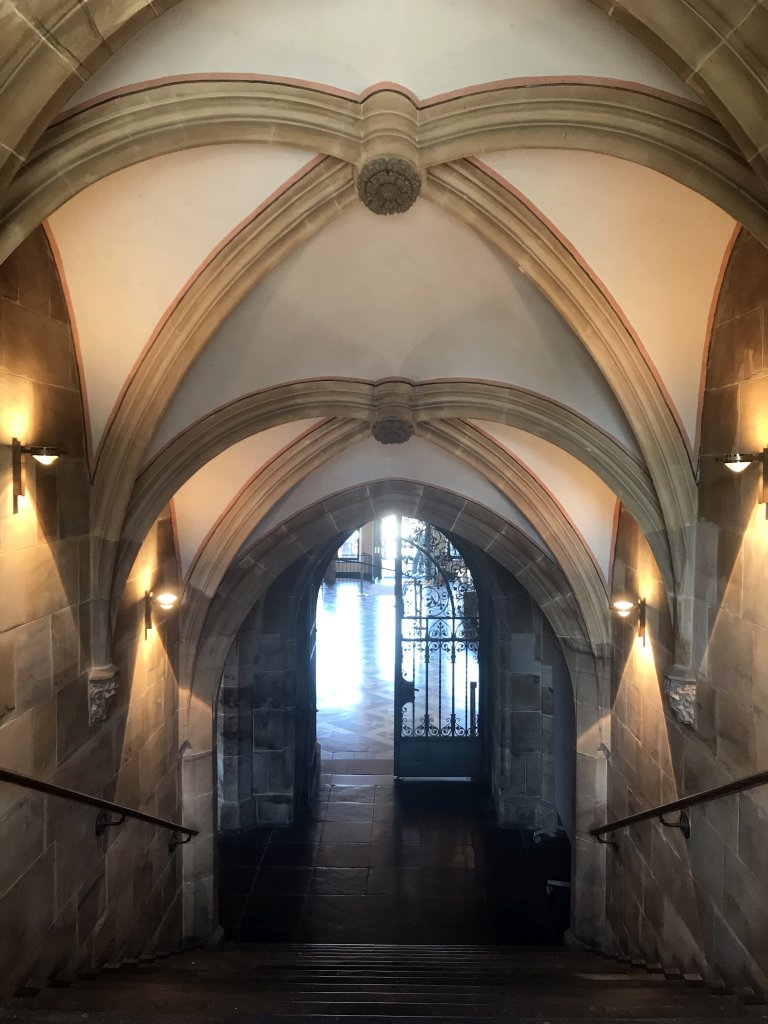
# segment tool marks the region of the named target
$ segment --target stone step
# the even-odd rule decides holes
[[[598,1019],[603,1024],[662,1022],[669,1024],[714,1024],[720,1022],[747,1024],[768,1021],[766,1014],[755,1015],[746,1008],[731,1012],[695,1012],[682,1014],[660,1007],[650,1016],[618,1008],[597,1014],[589,1007],[562,1012],[541,1005],[535,1012],[512,1006],[505,1007],[436,1005],[426,1014],[422,1006],[410,1007],[406,1004],[367,1004],[357,1009],[351,1003],[332,1007],[299,1004],[274,1010],[238,1004],[212,1007],[202,1006],[195,1010],[134,1007],[80,1011],[15,1007],[0,1007],[0,1022],[18,1021],[27,1024],[119,1024],[247,1024],[279,1024],[293,1022],[345,1022],[395,1022],[411,1024],[427,1019],[431,1022],[446,1020],[453,1024],[483,1020],[505,1020],[512,1024],[541,1024],[545,1021],[569,1024]]]
[[[212,989],[184,994],[174,990],[138,993],[127,999],[124,992],[44,993],[34,1002],[37,1009],[78,1011],[117,1010],[129,1006],[134,1010],[153,1010],[167,1013],[196,1012],[211,1009],[229,1010],[235,1007],[256,1007],[263,1013],[310,1011],[344,1015],[374,1012],[401,1015],[406,1012],[432,1016],[439,1012],[447,1016],[477,1008],[496,1013],[513,1011],[522,1016],[534,1016],[544,1009],[547,1015],[589,1019],[594,1016],[618,1015],[645,1018],[677,1016],[695,1020],[703,1016],[745,1016],[745,1009],[736,997],[668,998],[664,997],[644,998],[636,992],[606,998],[600,993],[590,992],[582,994],[530,993],[521,996],[514,992],[427,993],[371,991],[365,993],[333,992],[279,992],[223,991]]]
[[[400,994],[406,993],[426,997],[437,994],[490,996],[494,994],[516,999],[539,998],[544,989],[540,986],[515,986],[496,981],[492,984],[418,983],[383,983],[372,980],[350,983],[333,979],[319,984],[307,982],[262,982],[257,979],[250,983],[243,980],[196,979],[187,986],[176,985],[164,978],[158,978],[155,983],[142,985],[111,983],[109,989],[116,997],[153,998],[156,993],[166,993],[184,1001],[213,990],[228,995],[232,993],[255,997],[263,997],[270,994],[313,993],[320,995],[331,992],[350,994],[374,992]],[[601,1001],[617,998],[633,998],[638,1001],[664,998],[668,1002],[691,1002],[692,995],[687,992],[669,993],[660,986],[626,984],[609,988],[597,988],[587,985],[550,988],[547,993],[553,998],[584,999],[597,992]],[[705,991],[700,996],[704,1001],[715,998]],[[728,995],[720,995],[716,998],[736,998]],[[83,992],[82,987],[75,987],[74,992]]]
[[[625,967],[605,961],[597,966],[595,961],[549,964],[545,962],[511,963],[499,959],[473,963],[448,961],[394,962],[373,958],[354,961],[330,958],[326,960],[285,960],[209,955],[188,961],[181,959],[138,968],[139,972],[160,966],[164,970],[181,973],[188,973],[211,967],[219,969],[321,972],[331,970],[363,973],[373,970],[392,973],[407,972],[412,974],[435,973],[445,974],[447,962],[452,973],[479,974],[496,971],[512,975],[558,976],[584,974],[598,974],[603,977],[628,975],[641,977],[649,973],[641,969],[632,969],[629,973]]]
[[[23,1024],[120,1024],[423,1024],[425,1018],[422,1014],[412,1015],[393,1014],[331,1015],[316,1012],[302,1013],[266,1013],[243,1010],[224,1011],[220,1010],[209,1013],[180,1013],[162,1014],[122,1009],[118,1011],[95,1011],[84,1017],[82,1013],[0,1008],[0,1022]],[[565,1017],[552,1014],[525,1016],[512,1012],[501,1015],[488,1015],[483,1012],[474,1012],[470,1015],[450,1015],[450,1024],[473,1024],[485,1020],[502,1020],[509,1024],[573,1024],[586,1018]],[[651,1020],[671,1024],[691,1024],[691,1018],[674,1016],[647,1018],[620,1016],[600,1016],[600,1024],[637,1024]],[[744,1015],[728,1016],[697,1016],[695,1024],[746,1024]],[[750,1017],[753,1024],[768,1021],[768,1016]]]
[[[534,996],[543,991],[542,986],[515,986],[501,979],[491,981],[461,982],[452,981],[445,983],[436,978],[426,982],[389,980],[371,978],[354,981],[331,978],[319,981],[254,979],[248,983],[242,979],[228,980],[224,978],[197,979],[188,986],[173,984],[166,978],[160,978],[155,985],[148,983],[142,986],[142,991],[150,993],[156,988],[163,991],[174,991],[182,998],[185,994],[215,986],[218,991],[233,991],[248,993],[309,991],[319,993],[328,991],[361,992],[380,991],[431,993],[453,993],[496,992],[523,996],[529,993]],[[605,997],[612,991],[617,994],[628,993],[639,995],[649,991],[655,994],[664,987],[657,983],[637,984],[631,980],[626,983],[600,987]],[[559,986],[560,992],[582,998],[587,993],[596,991],[593,984]],[[125,983],[115,982],[110,986],[112,991],[134,994],[137,986],[129,982]],[[675,998],[691,999],[687,993]]]
[[[233,1024],[354,1024],[358,1021],[404,1024],[444,1021],[455,1024],[501,1019],[512,1024],[546,1020],[560,1024],[598,1019],[602,1022],[723,1022],[768,1019],[764,1007],[754,1007],[723,991],[712,995],[699,977],[669,981],[661,971],[647,971],[643,965],[606,960],[591,953],[474,947],[440,947],[344,946],[226,946],[216,949],[194,950],[169,958],[146,955],[75,981],[67,977],[67,987],[48,987],[30,998],[8,1000],[0,1009],[0,1021],[29,1024]]]
[[[687,989],[686,983],[676,986],[661,975],[642,973],[584,971],[555,973],[540,971],[505,970],[499,966],[485,971],[476,970],[388,970],[376,967],[364,968],[349,968],[326,966],[321,968],[279,967],[246,964],[240,969],[231,965],[207,964],[176,968],[156,967],[135,971],[124,969],[109,976],[114,984],[141,982],[149,984],[158,976],[185,984],[192,982],[197,978],[220,979],[225,980],[237,977],[250,981],[298,981],[314,983],[334,982],[342,979],[351,982],[371,980],[400,983],[410,982],[421,984],[455,982],[464,984],[499,983],[507,985],[527,984],[533,986],[553,982],[560,986],[572,985],[578,987],[601,985],[607,988],[632,986]]]
[[[377,953],[373,950],[356,956],[341,951],[337,954],[267,954],[259,955],[227,950],[218,953],[212,950],[201,953],[196,952],[190,962],[226,962],[281,963],[300,965],[342,964],[349,966],[367,966],[373,963],[394,968],[404,966],[415,968],[432,965],[444,969],[448,963],[455,967],[484,967],[494,964],[500,964],[507,968],[529,969],[568,970],[595,965],[595,958],[575,955],[572,959],[564,956],[548,958],[540,954],[530,955],[524,958],[507,957],[490,954],[484,957],[455,956],[448,951],[428,957],[420,956],[397,957]],[[623,971],[630,969],[641,970],[608,960],[601,960],[601,969]],[[169,966],[187,961],[185,956],[167,960]]]

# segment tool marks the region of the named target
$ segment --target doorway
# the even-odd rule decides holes
[[[316,617],[316,699],[317,715],[316,734],[324,764],[329,771],[392,775],[394,760],[393,734],[395,598],[393,582],[358,580],[336,574],[334,580],[326,571],[326,580],[319,589]]]
[[[393,514],[353,532],[340,547],[326,569],[317,604],[316,677],[317,736],[325,761],[367,762],[371,772],[393,772],[396,778],[458,778],[479,780],[483,772],[480,724],[480,623],[478,597],[473,576],[461,552],[445,534],[427,522]]]
[[[452,568],[451,535],[436,530],[434,544],[418,536],[410,558],[403,557],[410,528],[401,521],[395,529],[395,556],[388,544],[385,523],[333,555],[333,572],[310,616],[329,552],[315,563],[314,576],[296,571],[276,581],[247,625],[254,635],[240,631],[238,679],[258,704],[256,714],[242,715],[247,703],[239,702],[236,717],[244,728],[249,757],[276,759],[267,745],[296,738],[295,787],[303,776],[299,757],[305,732],[314,747],[315,727],[323,749],[311,808],[282,824],[255,818],[254,827],[219,837],[220,921],[230,937],[243,941],[513,943],[558,944],[568,923],[569,846],[564,833],[538,817],[541,807],[548,813],[547,776],[552,714],[547,646],[541,636],[541,619],[524,589],[476,551],[470,556],[489,597],[465,584],[461,616],[422,613],[442,606],[424,593],[436,579],[466,580],[464,570]],[[447,761],[425,760],[431,777],[394,780],[395,725],[422,721],[426,739],[480,739],[487,728],[488,788],[467,780],[472,771],[435,779],[434,765]],[[459,641],[476,654],[454,675],[463,683],[479,682],[472,713],[469,689],[445,688],[446,670],[462,660],[438,645]],[[276,677],[271,652],[279,622],[283,649],[296,652],[295,689],[289,672]],[[257,791],[254,772],[251,792],[271,810],[277,797]],[[493,633],[483,652],[482,615]],[[430,685],[423,705],[418,703],[428,668]],[[407,623],[409,609],[421,623],[419,631]],[[459,603],[453,590],[441,598],[443,604]],[[337,620],[331,635],[323,638],[330,617]],[[485,652],[490,683],[480,675]],[[429,665],[423,650],[436,642]],[[265,784],[273,788],[275,778],[268,770]],[[294,713],[295,732],[284,727]],[[414,580],[421,581],[421,599],[417,599]],[[277,698],[284,693],[286,707],[279,709]],[[436,548],[431,563],[422,553]],[[434,735],[439,722],[448,734]],[[282,732],[271,727],[279,715]]]
[[[395,667],[394,769],[396,778],[423,777],[480,779],[482,758],[479,711],[480,645],[480,623],[477,591],[471,572],[460,551],[445,534],[427,522],[396,515],[395,585]]]

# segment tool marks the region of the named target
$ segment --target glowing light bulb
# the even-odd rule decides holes
[[[161,608],[168,610],[174,606],[178,599],[177,595],[171,592],[160,592],[155,596],[155,600]]]
[[[635,607],[634,602],[625,599],[621,599],[613,602],[613,607],[619,615],[624,618],[628,616],[631,611]]]
[[[743,472],[749,465],[752,460],[748,459],[743,459],[739,453],[734,453],[736,454],[726,457],[725,464],[732,472],[739,473]]]

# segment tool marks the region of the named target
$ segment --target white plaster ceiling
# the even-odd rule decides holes
[[[605,580],[609,579],[617,498],[613,491],[588,467],[553,444],[522,430],[503,424],[485,421],[475,421],[476,425],[495,440],[529,470],[555,498],[580,534]]]
[[[99,70],[71,100],[73,106],[136,83],[179,76],[218,74],[275,76],[303,80],[358,93],[379,82],[395,82],[423,98],[487,82],[524,77],[596,77],[633,82],[688,98],[692,94],[665,64],[586,0],[354,0],[184,0],[144,29]]]
[[[633,430],[585,347],[529,279],[468,225],[422,199],[403,217],[377,217],[356,203],[266,274],[220,326],[180,384],[153,439],[148,459],[186,427],[243,395],[286,382],[337,377],[352,379],[477,380],[508,384],[552,398],[596,424],[638,456]],[[75,104],[142,82],[195,75],[276,76],[358,93],[379,82],[396,82],[424,98],[495,81],[543,78],[624,81],[690,98],[687,88],[653,55],[588,0],[267,0],[183,0],[122,47],[73,98]],[[146,161],[92,184],[51,216],[48,227],[67,287],[78,347],[91,447],[96,450],[123,390],[167,313],[224,241],[315,157],[313,153],[277,146],[242,144],[192,149]],[[734,226],[732,219],[708,201],[660,174],[616,158],[572,151],[536,150],[493,154],[482,161],[544,215],[621,311],[671,402],[689,442],[695,447],[701,370],[715,285]],[[535,529],[496,487],[451,454],[415,438],[402,447],[362,442],[310,475],[255,527],[257,535],[326,494],[368,480],[397,476],[446,487],[486,504],[542,543]],[[182,487],[174,501],[183,569],[187,572],[210,530],[254,473],[315,421],[302,420],[261,433],[223,452]],[[511,428],[484,423],[484,428],[537,476],[568,513],[604,575],[609,576],[615,497],[593,473],[554,446]]]
[[[79,193],[49,218],[49,232],[58,252],[76,332],[93,448],[97,447],[118,396],[152,334],[183,289],[229,232],[252,215],[259,205],[314,156],[301,150],[265,145],[226,145],[194,149],[155,158],[112,174]]]
[[[556,227],[608,291],[632,327],[672,401],[692,447],[697,439],[700,393],[711,312],[722,263],[735,228],[735,220],[704,197],[656,171],[631,162],[594,153],[558,150],[520,150],[487,155],[482,161],[525,195]]]
[[[309,474],[280,501],[273,508],[255,527],[243,549],[295,514],[338,492],[357,485],[384,479],[404,479],[445,489],[485,506],[519,528],[552,557],[546,544],[536,529],[493,483],[468,465],[422,438],[414,437],[401,445],[382,445],[370,437],[331,459],[321,467]]]
[[[572,331],[535,287],[509,261],[468,227],[428,202],[420,199],[405,217],[378,217],[359,205],[350,208],[263,279],[221,327],[186,376],[161,423],[152,446],[156,451],[180,430],[210,411],[250,392],[291,380],[333,376],[371,380],[395,375],[415,380],[454,378],[504,382],[548,396],[577,410],[634,451],[633,434],[597,367]]]
[[[320,421],[316,419],[307,419],[270,428],[236,443],[210,461],[189,479],[176,493],[173,499],[174,519],[182,573],[186,577],[200,547],[211,530],[250,480],[280,453]]]

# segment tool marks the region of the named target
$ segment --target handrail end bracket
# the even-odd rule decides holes
[[[614,851],[618,851],[619,847],[615,831],[613,831],[606,833],[598,833],[596,836],[597,842],[603,845],[610,846]]]
[[[192,837],[192,833],[184,833],[180,831],[172,831],[169,843],[169,849],[171,852],[178,846],[185,845],[191,841]]]
[[[684,809],[680,814],[678,821],[674,822],[666,821],[663,814],[659,815],[658,819],[663,826],[667,828],[676,828],[680,830],[686,840],[690,839],[691,834],[690,817]]]
[[[106,810],[100,810],[97,815],[95,826],[95,833],[96,837],[100,837],[105,833],[108,828],[120,826],[126,822],[126,816],[124,813],[118,820],[109,820]]]

